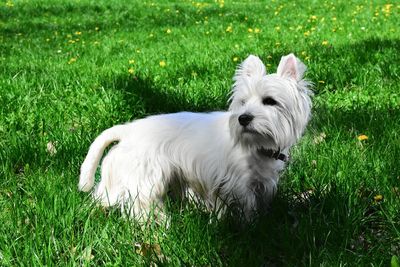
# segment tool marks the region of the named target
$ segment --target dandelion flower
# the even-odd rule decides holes
[[[357,137],[359,141],[361,141],[368,140],[368,136],[367,136],[363,134],[361,135],[360,135]]]
[[[374,196],[374,200],[377,202],[379,202],[383,200],[383,196],[380,194]]]
[[[261,31],[259,28],[255,28],[254,31],[256,33],[260,33]]]
[[[324,40],[322,43],[322,45],[327,46],[328,45],[328,41]]]
[[[252,28],[248,28],[248,32],[251,33],[253,32],[253,29]]]
[[[134,59],[130,59],[132,60],[129,60],[129,64],[134,64],[135,63]]]
[[[13,1],[7,1],[6,4],[7,7],[12,7],[15,5],[11,2]]]
[[[68,62],[68,64],[71,64],[76,62],[78,60],[76,59],[78,58],[75,57],[71,58]]]
[[[159,63],[160,67],[165,67],[166,66],[166,62],[163,60],[162,59]]]
[[[278,26],[276,26],[275,29],[276,31],[280,31],[280,27]]]
[[[83,33],[79,31],[77,31],[76,30],[75,35],[81,35]]]
[[[132,74],[134,73],[134,69],[133,68],[129,68],[128,71],[131,75]]]
[[[233,29],[231,25],[226,28],[226,32],[232,33],[233,31]]]
[[[167,34],[171,34],[172,33],[171,29],[167,29],[166,32]]]
[[[361,135],[360,135],[356,138],[360,141],[368,140],[368,136],[367,136],[363,134]]]
[[[233,60],[235,62],[236,62],[240,59],[238,57],[234,57]]]

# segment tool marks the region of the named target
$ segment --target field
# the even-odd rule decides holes
[[[343,266],[399,266],[400,242],[400,5],[394,1],[227,1],[164,1],[70,0],[6,0],[0,4],[0,266],[62,266],[66,265],[111,266]],[[123,217],[118,209],[103,209],[93,204],[88,194],[78,192],[77,185],[80,165],[91,142],[103,130],[113,125],[152,114],[181,111],[208,111],[226,109],[235,67],[250,54],[258,55],[265,63],[269,72],[275,72],[281,56],[294,52],[308,67],[307,78],[314,83],[313,118],[302,140],[292,151],[292,158],[285,172],[270,212],[245,227],[239,225],[234,218],[219,219],[190,203],[169,204],[171,227],[150,223],[145,227]]]

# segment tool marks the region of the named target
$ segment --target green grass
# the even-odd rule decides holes
[[[393,255],[400,256],[400,52],[400,7],[398,3],[381,1],[346,1],[234,2],[148,1],[83,0],[21,1],[14,0],[0,2],[0,266],[65,265],[148,265],[154,262],[163,265],[217,266],[222,265],[271,266],[340,266],[388,266]],[[291,52],[299,56],[310,67],[306,77],[315,83],[313,119],[303,139],[292,151],[293,158],[283,176],[279,192],[268,215],[245,228],[238,226],[234,219],[218,220],[189,203],[183,203],[181,208],[171,205],[171,226],[167,228],[150,223],[145,229],[125,218],[116,210],[96,207],[88,195],[77,191],[79,167],[91,142],[103,130],[115,124],[152,114],[184,110],[201,111],[225,109],[236,65],[250,54],[257,54],[266,62],[268,71],[274,72],[281,56]],[[49,153],[48,144],[54,145],[57,153]],[[363,133],[369,137],[361,142],[356,138]],[[383,196],[383,200],[374,200],[379,195]]]

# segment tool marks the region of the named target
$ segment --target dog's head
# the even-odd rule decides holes
[[[234,77],[235,82],[232,91],[231,103],[229,109],[231,113],[229,124],[231,133],[235,142],[249,148],[265,148],[278,150],[288,148],[294,144],[301,136],[310,118],[311,104],[309,87],[310,83],[304,80],[303,77],[307,67],[297,58],[292,54],[282,57],[276,74],[267,74],[265,66],[258,57],[251,55],[238,67]]]

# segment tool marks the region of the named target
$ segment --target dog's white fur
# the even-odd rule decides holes
[[[280,172],[286,164],[282,161],[267,157],[259,152],[260,148],[277,150],[287,155],[291,146],[301,137],[310,117],[311,101],[309,95],[309,83],[302,78],[307,67],[291,53],[281,59],[276,74],[267,75],[265,67],[258,57],[251,55],[240,65],[235,74],[230,107],[228,112],[196,113],[185,112],[152,116],[123,125],[118,125],[106,130],[95,139],[81,168],[79,190],[90,191],[94,184],[94,175],[105,148],[113,142],[118,141],[102,161],[101,180],[92,194],[105,206],[118,204],[123,207],[129,207],[131,215],[145,215],[155,206],[160,207],[171,185],[177,182],[186,191],[200,199],[210,208],[223,208],[235,202],[241,206],[249,219],[257,207],[258,199],[269,201],[276,190]],[[254,117],[247,126],[242,126],[237,119],[241,114],[250,114]],[[276,103],[263,103],[263,98],[273,98]]]

